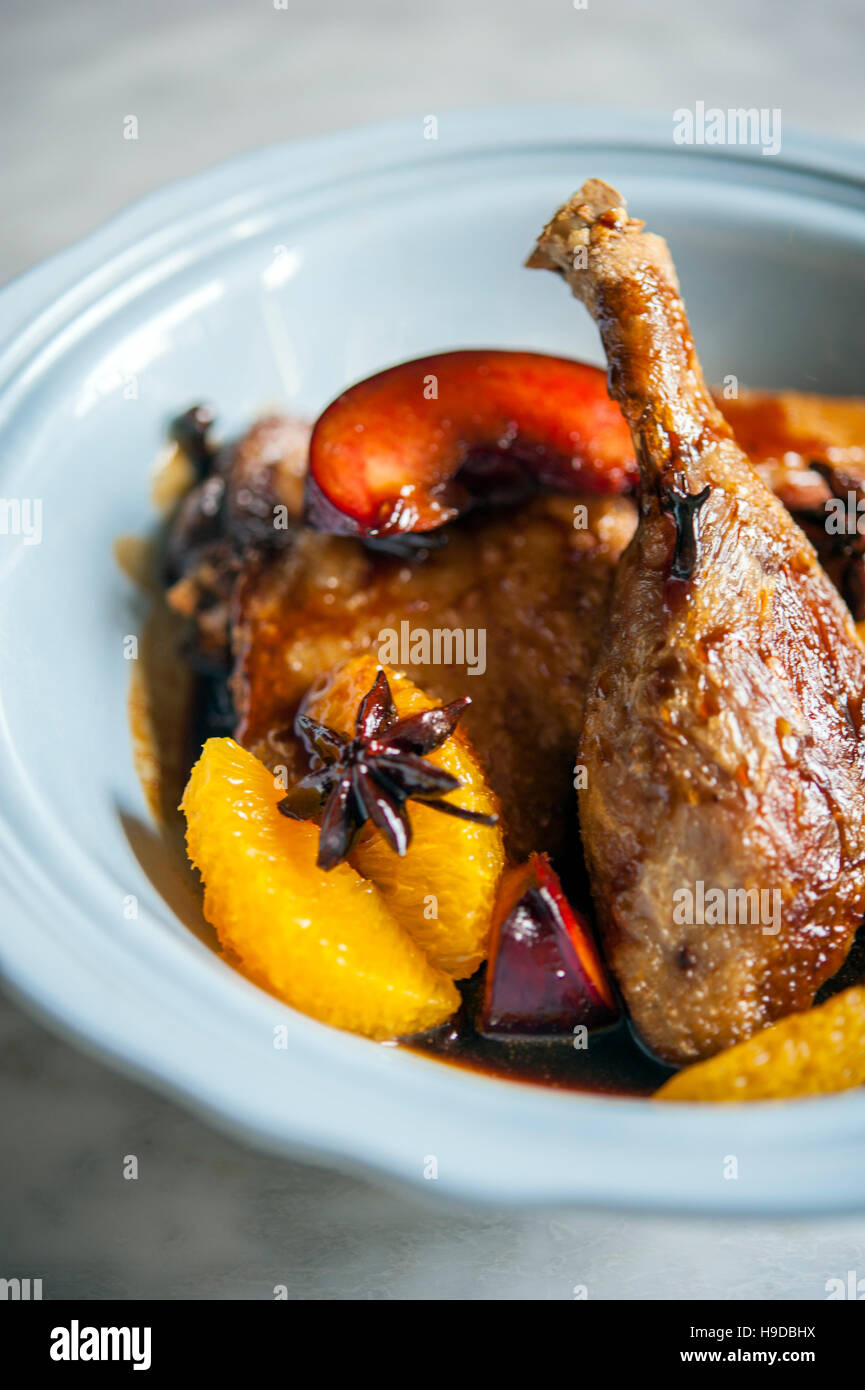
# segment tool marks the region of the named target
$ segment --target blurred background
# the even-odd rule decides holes
[[[701,100],[707,105],[781,108],[785,128],[797,126],[865,140],[862,58],[865,17],[860,0],[791,7],[786,0],[728,0],[721,6],[698,0],[328,0],[75,0],[0,0],[0,282],[66,245],[147,190],[257,145],[393,117],[437,114],[450,108],[538,100],[671,112]],[[305,1299],[572,1299],[574,1286],[587,1285],[589,1298],[824,1298],[826,1280],[862,1265],[865,1221],[737,1223],[573,1212],[516,1215],[421,1204],[348,1177],[256,1155],[52,1037],[9,1000],[0,1000],[0,1276],[41,1276],[46,1298],[271,1298],[276,1283]],[[116,1154],[139,1155],[139,1181],[122,1181]],[[122,139],[123,119],[138,117],[138,140]]]
[[[726,0],[722,5],[700,0],[426,0],[73,0],[62,6],[47,0],[0,0],[3,30],[0,45],[0,162],[3,192],[0,275],[8,277],[81,235],[127,202],[158,185],[260,144],[393,117],[506,102],[555,100],[669,112],[702,99],[707,105],[781,108],[785,125],[811,127],[854,138],[865,137],[861,66],[865,21],[860,0],[826,0],[821,5],[790,5],[787,0]],[[122,119],[130,113],[139,117],[139,140],[121,139]]]

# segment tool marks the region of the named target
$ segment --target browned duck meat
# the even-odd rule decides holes
[[[212,416],[201,406],[189,409],[174,422],[172,435],[198,473],[198,480],[181,502],[170,529],[162,565],[169,605],[192,622],[192,639],[187,654],[200,669],[227,669],[230,659],[230,609],[235,583],[253,557],[278,552],[292,542],[299,529],[310,427],[285,416],[267,416],[256,422],[241,438],[220,450],[211,449],[208,438]]]
[[[303,695],[322,673],[353,656],[370,653],[403,670],[429,694],[444,702],[468,694],[473,700],[462,721],[501,800],[509,851],[517,860],[540,848],[554,854],[575,835],[575,756],[589,676],[604,629],[615,566],[636,525],[633,500],[623,497],[577,499],[547,496],[519,506],[474,513],[449,529],[444,542],[407,557],[376,551],[357,539],[304,532],[288,552],[249,569],[238,588],[234,625],[237,665],[233,682],[240,740],[271,766],[288,765],[302,753],[296,742],[274,738],[293,722]],[[307,771],[306,754],[289,768],[290,778]],[[585,509],[576,528],[574,505]]]
[[[628,215],[623,198],[607,184],[592,180],[546,226],[530,264],[559,271],[599,325],[609,365],[610,388],[631,426],[641,472],[640,521],[617,574],[607,635],[588,695],[580,758],[587,770],[587,786],[580,794],[581,829],[605,948],[638,1029],[655,1053],[676,1064],[708,1056],[794,1010],[805,1008],[847,954],[865,905],[865,747],[862,732],[865,656],[846,610],[805,536],[751,467],[705,386],[667,246]]]
[[[238,738],[272,767],[289,765],[292,778],[307,771],[307,754],[298,740],[275,737],[291,726],[303,696],[323,672],[355,655],[383,652],[382,632],[397,640],[395,664],[442,702],[469,694],[473,703],[464,721],[502,802],[510,851],[519,860],[538,848],[555,853],[575,824],[574,759],[588,678],[602,633],[615,566],[635,527],[635,505],[629,496],[537,497],[520,508],[501,507],[469,516],[438,537],[396,555],[357,540],[323,535],[300,526],[308,428],[285,417],[267,417],[221,452],[206,452],[196,409],[180,418],[180,444],[203,476],[178,509],[167,547],[168,602],[191,620],[190,660],[202,671],[232,668]],[[280,508],[289,526],[273,528],[274,510]]]

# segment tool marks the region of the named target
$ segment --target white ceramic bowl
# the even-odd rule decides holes
[[[439,1191],[470,1200],[577,1202],[633,1207],[751,1212],[830,1211],[862,1205],[865,1194],[865,1091],[798,1103],[710,1108],[574,1095],[493,1080],[331,1030],[290,1011],[239,977],[182,924],[154,885],[148,855],[159,855],[131,762],[122,640],[141,620],[111,553],[115,537],[150,525],[149,474],[169,416],[195,399],[214,401],[229,432],[274,402],[311,416],[347,383],[402,358],[467,344],[527,347],[601,360],[590,319],[553,280],[520,269],[534,235],[555,205],[587,176],[602,175],[624,189],[634,210],[670,238],[705,367],[713,380],[734,372],[744,384],[862,392],[865,351],[865,159],[835,142],[789,137],[780,156],[676,148],[668,125],[558,107],[442,116],[436,140],[426,140],[421,119],[263,150],[158,193],[0,293],[0,447],[3,498],[41,500],[43,541],[0,534],[0,666],[4,768],[0,796],[1,963],[8,980],[38,1011],[93,1048],[258,1144],[423,1185],[426,1156],[437,1157]],[[273,1048],[275,1025],[287,1027],[288,1049]],[[738,1158],[738,1180],[723,1177],[728,1155]],[[137,920],[123,916],[129,894],[140,902]]]

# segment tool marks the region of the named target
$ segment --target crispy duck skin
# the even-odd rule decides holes
[[[580,793],[580,824],[604,946],[638,1031],[655,1054],[676,1065],[707,1057],[790,1012],[808,1007],[820,985],[841,966],[865,907],[865,749],[861,732],[865,658],[850,617],[803,534],[749,464],[704,384],[667,245],[629,217],[622,196],[604,182],[590,181],[562,208],[543,231],[529,264],[558,271],[596,319],[608,358],[610,389],[630,424],[641,472],[640,519],[635,537],[620,563],[611,604],[609,631],[588,692],[580,758],[587,770],[587,788]],[[762,890],[781,907],[778,928],[763,909],[756,924],[739,904],[732,925],[699,925],[682,890],[696,898],[701,890]]]
[[[538,497],[521,506],[474,513],[450,529],[445,544],[422,550],[412,559],[375,551],[356,539],[304,532],[289,552],[247,572],[238,588],[234,617],[236,664],[233,685],[240,741],[273,767],[287,766],[289,780],[308,771],[307,757],[293,738],[281,742],[273,736],[292,726],[301,698],[322,673],[356,655],[380,651],[383,629],[486,631],[485,671],[470,675],[465,664],[395,664],[432,696],[444,702],[468,694],[473,701],[462,722],[502,803],[509,852],[521,860],[540,847],[554,853],[576,834],[574,763],[589,675],[603,631],[616,562],[635,529],[635,506],[629,497]],[[587,526],[574,528],[574,504],[586,506]]]

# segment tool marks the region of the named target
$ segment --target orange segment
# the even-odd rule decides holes
[[[817,1008],[790,1016],[712,1058],[684,1069],[664,1084],[656,1094],[658,1099],[678,1101],[724,1101],[790,1098],[819,1093],[839,1091],[865,1084],[865,987],[856,986],[839,993]]]
[[[437,966],[457,979],[472,975],[485,957],[496,887],[505,863],[502,830],[453,819],[412,799],[407,805],[414,836],[405,857],[399,858],[375,828],[366,825],[349,858],[355,870],[374,882],[394,916]],[[333,674],[324,687],[309,693],[303,710],[318,721],[344,733],[353,733],[357,707],[375,680],[381,665],[370,656],[355,658]],[[429,755],[429,761],[459,778],[463,785],[446,799],[483,814],[498,814],[498,802],[466,737],[459,729],[442,747]],[[430,699],[404,676],[384,667],[400,717],[436,706],[440,702]]]
[[[224,946],[234,952],[253,977],[295,1008],[326,1023],[379,1039],[411,1034],[444,1023],[456,1009],[460,1000],[452,981],[428,962],[412,938],[398,925],[376,888],[345,863],[327,873],[316,866],[319,834],[316,824],[286,819],[275,807],[284,794],[265,765],[229,738],[209,739],[190,777],[181,805],[187,819],[187,849],[205,884],[204,911]]]

